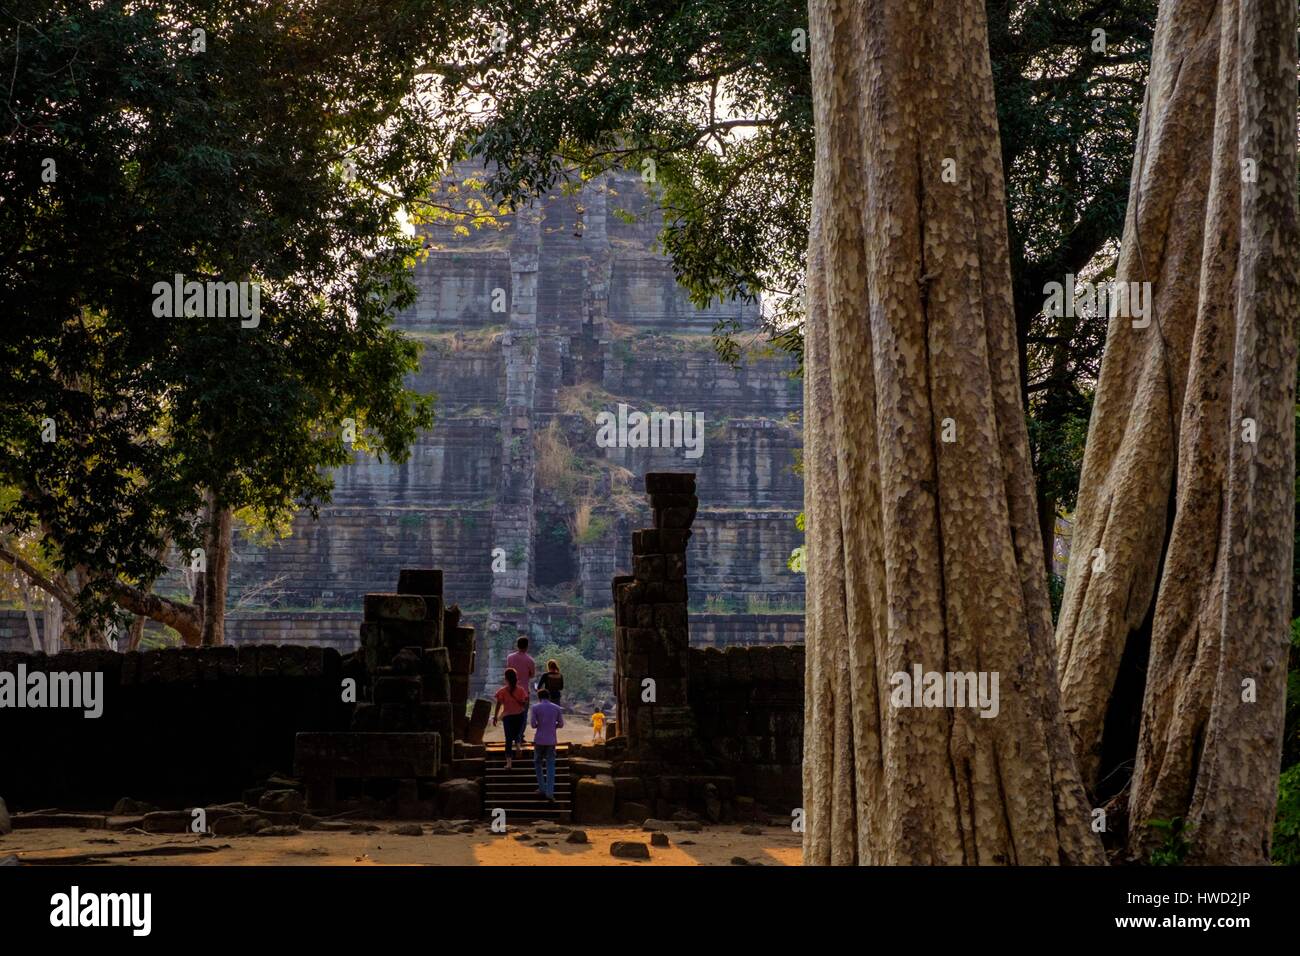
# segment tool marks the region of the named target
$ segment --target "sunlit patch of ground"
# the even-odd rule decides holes
[[[0,838],[0,857],[39,858],[46,860],[100,852],[118,852],[167,847],[215,847],[213,852],[181,855],[115,856],[91,865],[487,865],[589,866],[594,865],[653,866],[731,865],[733,858],[743,858],[753,865],[798,865],[800,861],[800,836],[788,830],[765,826],[761,835],[741,834],[739,825],[709,827],[698,833],[669,831],[670,847],[650,847],[650,861],[623,860],[610,855],[610,845],[616,841],[650,842],[650,834],[633,826],[572,826],[587,833],[589,844],[566,843],[567,833],[538,833],[539,825],[512,826],[505,834],[493,834],[486,822],[476,824],[473,833],[432,834],[427,824],[421,836],[400,836],[391,832],[398,823],[380,820],[378,831],[366,833],[311,831],[280,837],[147,834],[96,830],[44,829],[19,830]]]

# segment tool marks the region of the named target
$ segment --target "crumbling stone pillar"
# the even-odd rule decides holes
[[[455,738],[459,740],[467,740],[468,723],[467,708],[470,682],[476,661],[476,632],[474,627],[460,624],[460,609],[454,605],[444,612],[444,641],[448,652],[450,671],[450,699],[454,717]]]
[[[655,527],[633,533],[633,575],[614,577],[615,639],[615,686],[618,727],[631,751],[663,759],[685,756],[693,749],[695,724],[687,699],[689,641],[685,550],[698,504],[693,473],[651,473],[645,479]]]
[[[378,593],[365,595],[361,642],[369,684],[369,699],[356,703],[351,731],[342,733],[298,733],[294,766],[306,785],[308,804],[314,809],[333,809],[346,799],[338,791],[342,780],[362,788],[360,796],[382,781],[393,813],[405,817],[432,816],[440,767],[452,759],[454,732],[451,661],[444,643],[444,613],[441,570],[413,569],[400,572],[397,593]]]

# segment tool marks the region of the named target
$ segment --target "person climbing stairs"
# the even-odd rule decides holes
[[[539,795],[533,760],[534,751],[531,743],[516,751],[511,769],[505,769],[505,743],[487,743],[486,748],[484,807],[490,817],[495,808],[505,809],[507,822],[512,819],[542,819],[568,823],[572,812],[572,785],[569,762],[569,743],[558,744],[556,750],[555,797],[552,802]]]

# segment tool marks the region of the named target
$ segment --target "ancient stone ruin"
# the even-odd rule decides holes
[[[503,810],[508,818],[590,823],[672,821],[677,825],[786,816],[799,806],[802,747],[803,647],[776,643],[718,648],[691,646],[687,552],[698,507],[694,474],[653,472],[645,478],[653,527],[632,533],[631,574],[614,577],[616,712],[606,742],[562,745],[557,767],[560,800],[544,806],[531,797],[531,754],[505,772],[499,744],[483,744],[490,702],[468,696],[479,661],[476,628],[462,623],[458,606],[445,606],[441,570],[401,569],[395,591],[364,595],[359,650],[347,656],[320,646],[271,645],[170,649],[125,653],[0,654],[0,671],[80,671],[104,676],[103,716],[89,721],[76,711],[17,710],[5,719],[15,738],[42,741],[5,766],[4,793],[17,827],[54,826],[188,832],[199,811],[213,833],[282,833],[285,828],[347,826],[326,816],[472,820]]]
[[[365,666],[350,731],[298,733],[296,741],[295,774],[305,784],[307,805],[313,810],[326,812],[355,807],[403,818],[433,818],[452,799],[478,817],[478,806],[465,807],[467,793],[478,794],[477,782],[463,781],[440,791],[438,785],[448,783],[456,743],[469,729],[466,713],[468,685],[475,663],[475,628],[459,626],[459,608],[444,608],[442,571],[438,569],[401,570],[396,593],[366,594],[360,646]],[[483,725],[477,719],[475,732],[481,744]],[[475,715],[487,716],[479,706]]]
[[[690,527],[698,508],[694,475],[651,473],[645,479],[655,526],[632,533],[633,575],[614,577],[617,726],[633,753],[688,754],[694,741],[694,723],[687,699],[686,651],[689,646],[686,569],[686,547],[691,535]]]
[[[613,578],[616,650],[617,733],[594,759],[572,759],[575,819],[581,822],[674,820],[683,825],[703,819],[719,822],[750,818],[762,808],[773,813],[791,814],[799,805],[802,752],[803,647],[786,645],[700,649],[690,647],[686,551],[698,505],[694,475],[687,473],[649,473],[645,481],[654,527],[632,533],[632,574]]]
[[[655,244],[663,217],[636,174],[608,173],[569,193],[555,190],[530,207],[465,235],[447,223],[421,226],[429,254],[415,269],[418,299],[393,325],[425,347],[410,387],[437,396],[438,423],[418,436],[407,461],[377,460],[359,452],[354,463],[335,471],[331,502],[295,519],[292,535],[268,547],[238,534],[231,571],[227,642],[325,645],[345,654],[356,648],[363,594],[391,590],[401,568],[441,566],[447,587],[480,635],[474,693],[498,678],[511,635],[528,635],[535,646],[588,644],[588,656],[612,663],[610,578],[622,568],[631,530],[649,525],[639,485],[645,472],[695,470],[700,483],[702,515],[690,574],[697,645],[802,641],[803,577],[788,570],[785,559],[802,540],[794,524],[803,502],[802,480],[795,469],[802,393],[789,356],[764,352],[733,368],[714,354],[711,333],[719,320],[752,329],[759,317],[758,304],[732,300],[697,309],[675,281],[671,262]],[[620,404],[636,410],[703,413],[706,448],[697,460],[672,447],[600,447],[595,415],[617,412]],[[438,200],[454,204],[476,194],[468,182],[485,171],[463,163],[448,173]],[[0,651],[30,648],[21,611],[0,612]],[[184,594],[180,576],[171,576],[159,588]]]

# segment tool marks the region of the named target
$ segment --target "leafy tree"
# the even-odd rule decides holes
[[[1300,865],[1300,763],[1285,770],[1280,776],[1277,815],[1274,827],[1271,860],[1277,864],[1293,866]]]
[[[609,664],[588,659],[576,646],[547,645],[536,652],[539,674],[544,672],[547,660],[557,660],[565,683],[562,700],[587,697],[596,693],[603,687],[608,687],[610,679]]]
[[[359,0],[76,4],[59,0],[35,0],[0,12],[0,60],[12,65],[0,173],[0,350],[0,481],[19,491],[0,521],[18,533],[39,530],[52,558],[75,580],[75,604],[82,617],[104,616],[110,601],[174,625],[188,641],[219,641],[231,512],[242,508],[266,524],[330,500],[329,469],[351,461],[354,449],[398,457],[432,420],[431,401],[405,390],[402,377],[416,366],[416,346],[388,327],[388,315],[414,298],[408,272],[420,247],[403,229],[401,196],[427,191],[449,149],[433,120],[423,57],[452,43],[451,25],[466,22],[444,3],[411,0],[375,7]],[[157,315],[155,283],[186,280],[260,283],[260,317],[254,328],[234,318]],[[206,544],[210,598],[201,609],[147,593],[170,546],[185,552]],[[358,441],[345,441],[349,418]]]

